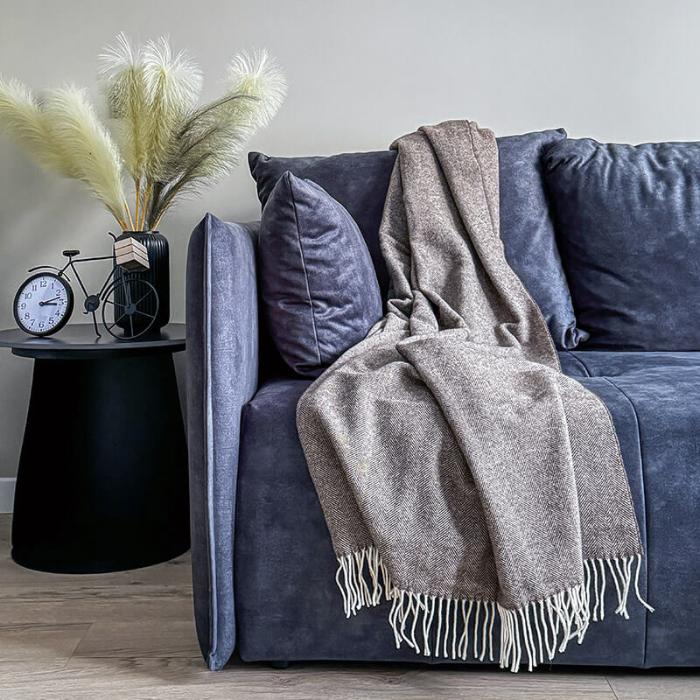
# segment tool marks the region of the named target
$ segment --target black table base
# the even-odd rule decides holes
[[[33,569],[61,573],[98,573],[139,567],[165,561],[186,551],[189,546],[187,451],[172,354],[160,351],[149,354],[118,353],[87,359],[35,359],[29,411],[17,478],[12,531],[12,558],[19,564]]]

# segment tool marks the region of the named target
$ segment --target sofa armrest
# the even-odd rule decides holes
[[[188,251],[186,289],[187,339],[187,410],[193,581],[196,627],[201,650],[210,669],[220,669],[227,663],[235,647],[235,618],[233,576],[234,523],[241,409],[256,391],[258,376],[258,324],[255,249],[256,226],[225,223],[208,213],[191,235]]]

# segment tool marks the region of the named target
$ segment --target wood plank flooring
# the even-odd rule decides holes
[[[29,571],[13,563],[9,555],[10,516],[0,514],[0,700],[47,699],[170,699],[191,698],[198,700],[220,699],[349,700],[372,698],[391,700],[455,699],[488,700],[697,700],[700,696],[700,675],[694,672],[663,673],[564,671],[513,674],[482,669],[435,669],[412,666],[380,665],[298,664],[283,671],[263,665],[231,666],[219,673],[207,672],[197,647],[192,617],[191,582],[188,555],[161,565],[123,573],[82,576],[53,575]]]

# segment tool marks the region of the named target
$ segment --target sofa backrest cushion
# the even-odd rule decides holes
[[[347,210],[357,224],[364,238],[375,268],[383,298],[387,296],[389,282],[388,275],[380,249],[378,233],[388,186],[396,155],[394,151],[386,151],[341,154],[325,157],[272,157],[259,153],[249,153],[249,166],[256,183],[259,200],[264,207],[278,180],[287,170],[299,178],[311,180],[321,187]]]
[[[557,247],[554,229],[543,180],[542,154],[552,145],[566,139],[566,131],[559,129],[498,138],[500,195],[500,231],[507,260],[543,313],[553,339],[558,349],[574,349],[585,336],[578,328],[567,282]]]
[[[655,350],[700,350],[700,174],[700,143],[663,143],[638,145],[603,144],[591,139],[567,139],[551,147],[545,155],[545,175],[552,202],[559,247],[568,279],[579,326],[591,335],[585,347],[650,351]]]
[[[558,348],[574,348],[580,340],[567,283],[558,253],[541,171],[541,155],[547,147],[566,138],[565,130],[559,129],[498,138],[500,168],[501,234],[507,259],[541,309]],[[389,280],[379,247],[378,234],[387,190],[395,158],[395,150],[361,153],[352,153],[321,157],[272,157],[259,153],[249,154],[249,165],[257,186],[258,195],[263,207],[281,175],[288,170],[296,175],[316,182],[347,209],[357,223],[365,239],[376,270],[383,298],[387,295]]]
[[[382,301],[373,264],[359,228],[346,209],[315,183],[285,172],[274,187],[263,210],[258,241],[259,276],[262,304],[268,330],[283,360],[299,375],[317,376],[343,353],[364,338],[370,329],[382,317]]]

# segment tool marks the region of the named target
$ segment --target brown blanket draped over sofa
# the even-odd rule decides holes
[[[515,671],[524,659],[530,668],[564,650],[570,639],[582,640],[590,622],[604,619],[606,586],[615,595],[616,613],[627,617],[627,602],[632,585],[639,599],[638,580],[642,552],[638,527],[612,421],[603,403],[574,380],[564,376],[542,315],[505,259],[499,232],[498,149],[493,133],[465,120],[423,128],[394,142],[398,153],[379,236],[393,286],[387,314],[378,328],[341,358],[309,388],[298,405],[296,424],[339,560],[337,578],[348,616],[385,598],[393,603],[388,617],[398,645],[406,643],[420,653],[452,659],[487,658]]]

